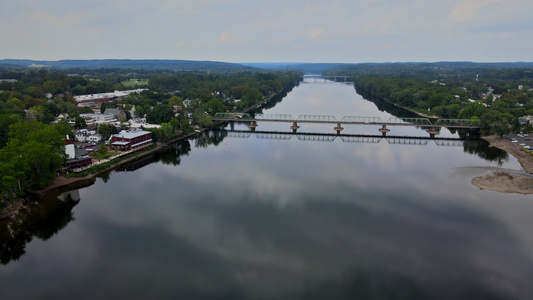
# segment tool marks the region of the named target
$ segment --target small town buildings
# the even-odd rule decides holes
[[[519,120],[520,124],[523,125],[529,124],[533,124],[533,116],[531,115],[525,115],[527,116],[520,117]]]
[[[130,129],[134,129],[153,128],[160,128],[161,126],[162,125],[154,124],[150,124],[146,122],[146,118],[135,118],[128,120],[128,124],[129,122]]]
[[[132,93],[138,94],[147,89],[133,89],[135,90],[116,91],[107,93],[103,93],[83,95],[79,95],[74,97],[75,100],[78,107],[82,107],[87,106],[94,108],[101,107],[99,106],[103,103],[116,101],[120,99],[124,99]]]
[[[75,130],[74,132],[76,141],[80,142],[89,143],[98,143],[102,142],[102,135],[98,134],[95,130],[81,129],[79,130]]]
[[[116,108],[106,108],[105,112],[104,110],[104,115],[114,115],[116,120],[120,121],[118,122],[126,121],[127,117],[125,112],[123,110]]]
[[[65,151],[67,155],[67,160],[64,166],[66,170],[70,170],[78,168],[92,164],[92,157],[88,156],[86,151],[83,152],[76,149],[73,141],[72,141],[67,137],[65,140]]]
[[[121,131],[121,132],[110,137],[111,145],[114,149],[123,150],[128,150],[137,148],[152,143],[152,139],[151,132],[138,129],[138,130],[125,131]]]
[[[115,116],[116,115],[110,114],[90,113],[84,113],[79,115],[84,118],[86,121],[87,126],[91,127],[96,125],[103,124],[112,124],[117,120]]]

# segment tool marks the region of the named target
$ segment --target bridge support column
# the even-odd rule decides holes
[[[337,123],[337,126],[333,129],[338,133],[336,134],[340,134],[340,132],[345,128],[341,127],[341,124],[339,123]]]
[[[440,133],[437,129],[438,128],[432,128],[425,130],[430,134],[430,138],[435,138],[435,134],[436,135]]]
[[[258,125],[257,125],[256,121],[252,121],[248,126],[251,130],[251,131],[255,131],[255,130]]]
[[[297,125],[297,122],[293,122],[293,125],[289,128],[292,129],[293,133],[296,133],[297,132],[297,128],[298,129],[301,127]]]
[[[382,134],[382,136],[386,136],[387,133],[391,131],[385,126],[387,125],[383,125],[382,128],[378,129]]]

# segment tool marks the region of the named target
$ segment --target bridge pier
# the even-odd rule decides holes
[[[297,125],[297,122],[293,122],[293,125],[289,128],[292,129],[293,133],[296,133],[297,132],[297,128],[298,129],[301,127]]]
[[[385,137],[388,132],[390,132],[390,130],[385,126],[387,125],[383,125],[382,128],[378,129],[378,130],[383,134],[381,135]]]
[[[252,130],[250,131],[255,131],[256,127],[258,126],[256,122],[257,121],[253,121],[247,126]]]
[[[336,130],[337,134],[341,134],[339,133],[345,128],[341,127],[341,124],[339,123],[337,123],[337,126],[333,129]]]

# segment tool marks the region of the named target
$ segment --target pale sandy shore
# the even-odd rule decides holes
[[[503,172],[493,172],[493,173],[477,177],[472,180],[473,184],[480,188],[505,193],[533,194],[533,178],[525,176],[513,175]],[[489,142],[491,146],[499,148],[507,152],[517,158],[523,169],[528,173],[533,173],[533,157],[520,149],[522,148],[506,139],[497,136],[487,136],[483,138]]]

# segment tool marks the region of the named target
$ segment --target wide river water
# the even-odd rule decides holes
[[[43,203],[40,217],[21,228],[11,227],[12,238],[3,242],[0,270],[0,294],[3,299],[527,299],[533,299],[533,197],[482,190],[472,185],[470,180],[493,169],[522,170],[516,159],[479,141],[410,140],[393,138],[275,134],[260,132],[281,131],[290,132],[291,123],[263,123],[252,134],[244,124],[227,125],[227,130],[207,132],[197,139],[176,144],[167,150],[111,172],[91,186],[60,195],[50,194]],[[318,82],[300,84],[279,102],[264,110],[266,114],[316,115],[380,117],[384,121],[391,117],[385,105],[365,100],[351,85]],[[428,137],[424,129],[410,127],[393,127],[388,135]],[[379,135],[378,127],[346,125],[342,134]],[[333,126],[300,124],[299,132],[334,133]],[[443,129],[437,137],[459,137],[456,133]],[[58,197],[80,201],[57,202]]]

